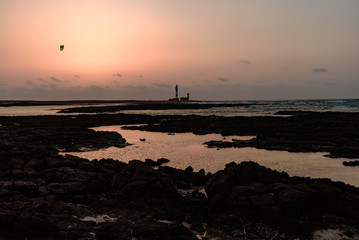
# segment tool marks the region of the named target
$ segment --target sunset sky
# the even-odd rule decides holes
[[[174,85],[179,84],[180,97],[190,92],[192,98],[211,100],[341,98],[359,98],[359,0],[353,0],[225,0],[60,0],[0,0],[0,99],[25,99],[48,100],[85,99],[165,99],[174,97]],[[63,43],[64,51],[59,49]]]

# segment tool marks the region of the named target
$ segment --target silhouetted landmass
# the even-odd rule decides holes
[[[162,102],[154,103],[148,102],[145,104],[142,103],[125,105],[113,106],[107,106],[79,107],[64,109],[60,110],[59,113],[97,113],[112,112],[116,112],[124,110],[159,110],[180,109],[207,109],[219,107],[233,107],[250,106],[256,104],[229,104],[231,103],[225,104],[200,104],[190,103],[192,104],[184,103]]]
[[[0,102],[0,107],[21,106],[37,106],[58,105],[76,105],[80,104],[89,105],[98,104],[127,103],[142,103],[146,101],[136,100],[79,100],[59,101],[25,101],[7,100],[3,100],[1,101]]]

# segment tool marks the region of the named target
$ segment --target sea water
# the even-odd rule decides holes
[[[194,114],[198,115],[207,116],[213,115],[220,116],[274,116],[279,111],[306,111],[325,112],[329,111],[338,112],[359,112],[359,99],[329,99],[325,100],[292,100],[270,101],[215,101],[207,102],[209,101],[189,102],[195,104],[214,104],[227,103],[239,104],[241,103],[249,105],[233,107],[219,107],[207,109],[180,109],[158,110],[126,110],[115,112],[112,114],[119,113],[144,114],[153,115],[190,115]],[[67,115],[69,114],[57,112],[65,108],[90,106],[88,105],[52,105],[50,106],[22,106],[0,107],[0,116],[25,116],[48,115]],[[122,105],[120,104],[109,103],[111,104],[102,104],[90,105],[93,106],[101,106]],[[77,115],[77,113],[71,115]]]
[[[192,115],[192,114],[204,116],[208,116],[212,115],[219,116],[228,116],[226,117],[235,116],[281,116],[279,115],[274,115],[279,111],[303,111],[326,112],[330,111],[335,112],[359,112],[359,99],[336,99],[334,100],[328,99],[326,100],[292,100],[270,101],[236,101],[198,102],[194,102],[200,104],[214,104],[227,103],[238,104],[242,103],[247,105],[234,107],[221,107],[206,109],[180,109],[158,110],[129,110],[121,111],[122,113],[137,114],[160,115]]]

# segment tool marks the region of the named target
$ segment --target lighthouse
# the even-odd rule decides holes
[[[178,86],[176,83],[175,88],[175,98],[168,99],[168,101],[173,102],[188,102],[189,100],[189,93],[187,93],[187,97],[183,97],[179,98],[178,95]]]
[[[176,97],[174,98],[178,99],[178,86],[176,83],[175,90],[175,95]]]

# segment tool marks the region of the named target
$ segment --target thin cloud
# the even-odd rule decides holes
[[[216,80],[223,82],[228,82],[231,80],[224,78],[216,78]]]
[[[143,78],[143,75],[135,75],[132,77],[139,78]]]
[[[74,77],[79,78],[81,77],[78,75],[73,75]]]
[[[62,80],[55,77],[50,77],[50,81],[51,80],[57,83],[67,83],[70,81],[66,80]]]
[[[238,63],[243,64],[251,65],[252,63],[250,61],[246,60],[242,60],[238,61]]]
[[[122,75],[118,73],[114,74],[113,75],[113,76],[122,77]]]
[[[92,86],[88,87],[90,90],[97,91],[103,91],[106,89],[104,87],[96,85],[90,85]]]
[[[26,84],[30,86],[32,86],[37,85],[33,83],[33,82],[29,80],[25,82],[27,83]]]
[[[326,68],[315,68],[311,70],[315,73],[321,73],[328,72],[328,69]]]
[[[63,81],[59,79],[58,79],[55,77],[50,77],[50,80],[52,80],[56,82],[60,82],[59,83]]]
[[[57,84],[49,84],[47,87],[51,89],[60,89],[61,87]]]
[[[168,84],[158,83],[153,83],[153,86],[161,88],[165,88],[168,89],[172,88],[172,86]]]

